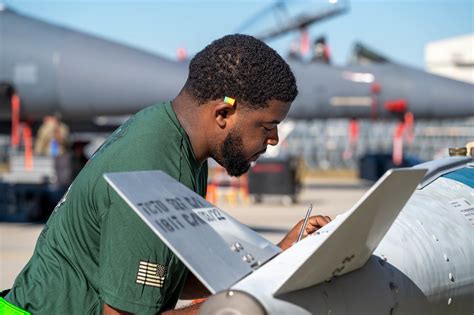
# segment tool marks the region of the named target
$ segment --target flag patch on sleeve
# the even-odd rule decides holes
[[[163,265],[149,262],[145,261],[140,261],[139,263],[137,276],[136,279],[136,283],[141,284],[158,287],[163,287],[167,271],[167,267]]]

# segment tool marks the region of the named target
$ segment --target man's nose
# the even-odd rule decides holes
[[[269,145],[276,146],[278,143],[279,142],[278,129],[276,126],[272,131],[271,133],[267,139],[267,144]]]

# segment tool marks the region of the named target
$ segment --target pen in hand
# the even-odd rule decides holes
[[[298,236],[297,242],[298,242],[302,239],[304,232],[307,223],[309,218],[312,211],[312,207],[313,205],[311,204],[307,211],[306,215],[304,219],[303,224],[301,228],[300,232]]]

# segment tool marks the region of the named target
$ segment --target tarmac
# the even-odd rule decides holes
[[[253,229],[272,242],[278,243],[294,224],[303,219],[310,204],[314,204],[312,215],[321,214],[327,215],[333,218],[337,215],[351,208],[354,204],[370,187],[367,183],[361,182],[354,178],[325,178],[306,182],[299,194],[297,204],[285,204],[286,199],[276,196],[264,196],[262,203],[254,204],[245,199],[231,197],[223,191],[218,196],[216,203],[218,207]],[[0,222],[0,290],[11,287],[16,276],[28,261],[33,252],[36,240],[44,225],[39,224],[23,223],[10,223]]]

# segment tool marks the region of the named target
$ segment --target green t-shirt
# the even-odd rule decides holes
[[[148,107],[135,115],[114,132],[83,169],[53,212],[38,239],[33,256],[17,278],[11,292],[7,295],[6,300],[34,314],[101,314],[105,303],[122,310],[139,314],[153,314],[174,308],[189,271],[182,263],[103,179],[103,174],[109,172],[137,170],[162,170],[204,197],[207,183],[207,163],[199,165],[195,158],[189,139],[168,102]]]

